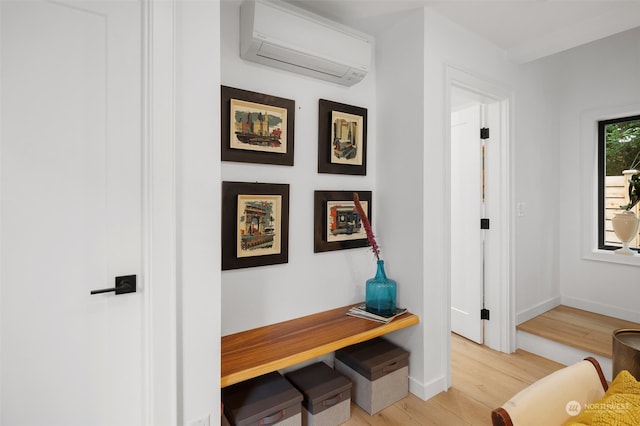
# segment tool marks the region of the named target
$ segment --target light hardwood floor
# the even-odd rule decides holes
[[[388,426],[393,425],[405,426],[430,425],[491,425],[490,413],[492,409],[498,407],[521,389],[563,366],[547,359],[519,350],[513,354],[504,354],[474,343],[452,333],[452,386],[447,392],[443,392],[425,402],[412,394],[375,415],[371,416],[352,403],[351,419],[345,425],[351,426],[362,425]]]
[[[523,331],[595,354],[612,359],[612,335],[614,330],[622,328],[630,328],[635,329],[640,328],[640,324],[582,310],[566,306],[560,305],[536,317],[517,326],[517,329]]]

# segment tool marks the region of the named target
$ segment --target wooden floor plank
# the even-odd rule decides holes
[[[485,424],[489,425],[491,423],[487,415],[487,407],[483,404],[475,399],[469,394],[465,393],[456,387],[453,387],[446,392],[442,392],[433,398],[433,402],[437,404],[462,420],[463,424],[476,425],[481,424]]]
[[[560,305],[536,317],[517,326],[517,329],[541,337],[582,350],[609,358],[612,358],[612,332],[617,329],[624,328],[640,328],[640,324],[590,312],[566,306]]]

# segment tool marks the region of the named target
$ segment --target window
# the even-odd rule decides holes
[[[628,192],[628,182],[630,175],[625,176],[623,171],[633,169],[640,169],[640,115],[605,120],[598,122],[598,245],[600,249],[612,250],[619,249],[622,245],[613,231],[610,219],[621,210],[621,206],[627,205],[629,201]],[[636,235],[634,239],[629,243],[630,247],[637,250],[640,246],[640,235]],[[632,209],[638,216],[638,204]]]

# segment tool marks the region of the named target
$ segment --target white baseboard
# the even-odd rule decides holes
[[[640,323],[640,312],[625,309],[614,306],[577,298],[565,296],[562,296],[561,301],[563,305],[596,313],[620,319]]]
[[[446,381],[445,377],[441,377],[426,384],[419,381],[409,376],[409,391],[421,399],[425,401],[433,397],[441,392],[446,391],[447,389]]]
[[[611,359],[584,351],[559,343],[528,333],[522,331],[518,331],[516,337],[518,348],[565,365],[571,365],[587,357],[594,357],[599,362],[606,379],[612,381],[612,363]]]
[[[546,312],[561,304],[561,300],[560,296],[557,296],[540,303],[534,306],[517,313],[516,324],[520,324]]]

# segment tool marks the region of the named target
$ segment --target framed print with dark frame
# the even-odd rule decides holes
[[[284,263],[288,263],[289,207],[289,184],[229,182],[224,181],[222,187],[222,270],[227,270]]]
[[[294,162],[294,139],[295,101],[283,98],[225,86],[221,86],[221,127],[222,131],[221,150],[221,160],[226,161],[257,163],[292,166]]]
[[[367,135],[367,109],[363,108],[320,99],[319,104],[318,155],[318,173],[324,173],[358,175],[366,175]]]
[[[372,191],[314,191],[314,253],[346,249],[364,247],[368,245],[367,237],[359,215],[354,206],[353,193],[357,192],[362,206],[371,222],[372,196]]]

